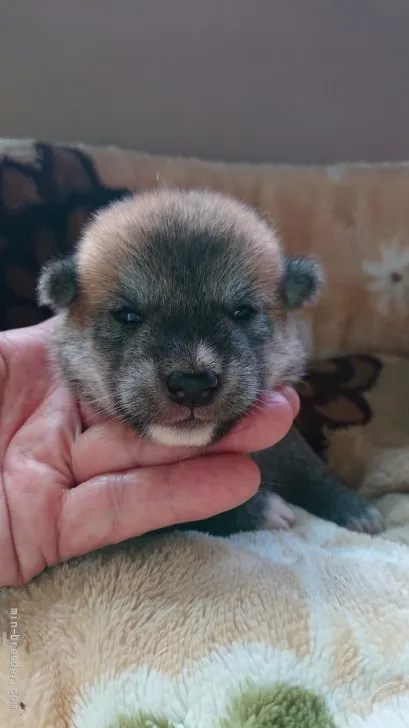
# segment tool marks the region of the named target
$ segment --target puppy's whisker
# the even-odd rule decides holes
[[[109,402],[111,399],[108,395],[105,397],[92,399],[85,396],[84,398],[88,405],[94,406],[95,405],[101,404],[105,401]]]

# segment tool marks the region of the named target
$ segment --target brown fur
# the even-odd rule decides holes
[[[197,228],[212,229],[218,234],[222,228],[235,230],[235,238],[253,278],[265,292],[267,300],[283,275],[283,266],[280,244],[271,226],[267,225],[253,210],[226,196],[203,191],[186,194],[181,198],[179,191],[163,189],[150,194],[140,195],[113,205],[103,211],[86,230],[77,252],[81,285],[84,297],[90,302],[99,302],[115,290],[120,269],[130,255],[136,256],[149,239],[153,228],[167,225],[167,219],[177,218],[192,222]]]

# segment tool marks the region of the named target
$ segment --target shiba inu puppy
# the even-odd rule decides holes
[[[39,302],[59,314],[53,350],[58,369],[77,397],[91,402],[108,416],[121,418],[143,436],[166,445],[206,446],[222,437],[264,394],[280,384],[294,382],[303,374],[305,358],[292,313],[318,294],[323,271],[315,260],[285,257],[275,230],[254,210],[229,197],[204,191],[161,190],[131,197],[102,210],[86,228],[73,256],[48,263],[39,280]],[[277,446],[254,456],[270,489],[262,486],[256,496],[243,506],[194,526],[220,534],[265,527],[288,527],[293,521],[292,511],[282,498],[346,527],[372,532],[381,530],[381,519],[377,509],[340,482],[310,449],[295,429]]]

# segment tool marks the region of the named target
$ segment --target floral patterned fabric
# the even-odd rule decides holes
[[[97,209],[125,195],[157,184],[172,183],[185,187],[206,186],[234,194],[273,213],[287,248],[294,253],[295,223],[289,216],[290,181],[293,188],[294,215],[299,214],[301,204],[306,225],[306,241],[298,238],[297,252],[311,252],[312,228],[317,228],[317,248],[322,234],[317,221],[309,219],[313,214],[312,188],[321,189],[320,171],[309,172],[309,178],[302,169],[298,176],[306,187],[302,201],[294,178],[295,172],[272,167],[268,174],[264,168],[206,164],[190,160],[167,160],[118,150],[55,146],[41,143],[4,141],[0,145],[0,329],[30,325],[45,319],[50,312],[38,308],[35,299],[36,280],[41,266],[53,256],[67,253],[73,248],[83,225]],[[363,426],[371,420],[372,412],[365,393],[375,385],[383,365],[377,356],[341,357],[313,364],[307,377],[299,387],[302,405],[298,426],[314,449],[325,458],[329,439],[337,429]],[[379,296],[373,304],[383,317],[397,309],[405,316],[406,284],[409,250],[402,250],[396,237],[390,247],[380,247],[380,261],[363,259],[361,265],[369,293]],[[321,349],[333,348],[322,341],[322,308],[308,310],[300,319],[300,331],[312,353],[322,353]],[[337,207],[333,212],[338,222],[341,211],[352,226],[353,210],[349,212],[341,182],[347,171],[334,178],[329,171],[327,183],[333,191],[334,184],[339,186]],[[332,328],[340,325],[338,309],[326,326],[330,340]],[[353,290],[349,284],[344,286],[344,295]],[[330,264],[327,276],[331,279],[333,272]],[[254,185],[258,175],[257,200]]]
[[[37,308],[35,297],[36,280],[41,266],[52,257],[69,252],[77,239],[84,222],[99,208],[125,194],[126,190],[104,186],[95,170],[92,159],[78,149],[69,149],[42,144],[18,145],[11,149],[4,142],[3,155],[0,142],[0,330],[35,324],[49,316],[49,312]]]

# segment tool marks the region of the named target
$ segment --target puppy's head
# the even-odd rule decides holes
[[[118,202],[101,212],[87,228],[73,257],[53,262],[44,269],[39,284],[39,302],[61,313],[54,347],[63,374],[78,396],[88,399],[100,411],[130,423],[139,433],[167,444],[205,445],[223,435],[270,387],[298,378],[303,366],[303,354],[290,313],[315,296],[321,273],[315,261],[284,258],[274,230],[252,210],[232,199],[211,193],[161,190]]]

